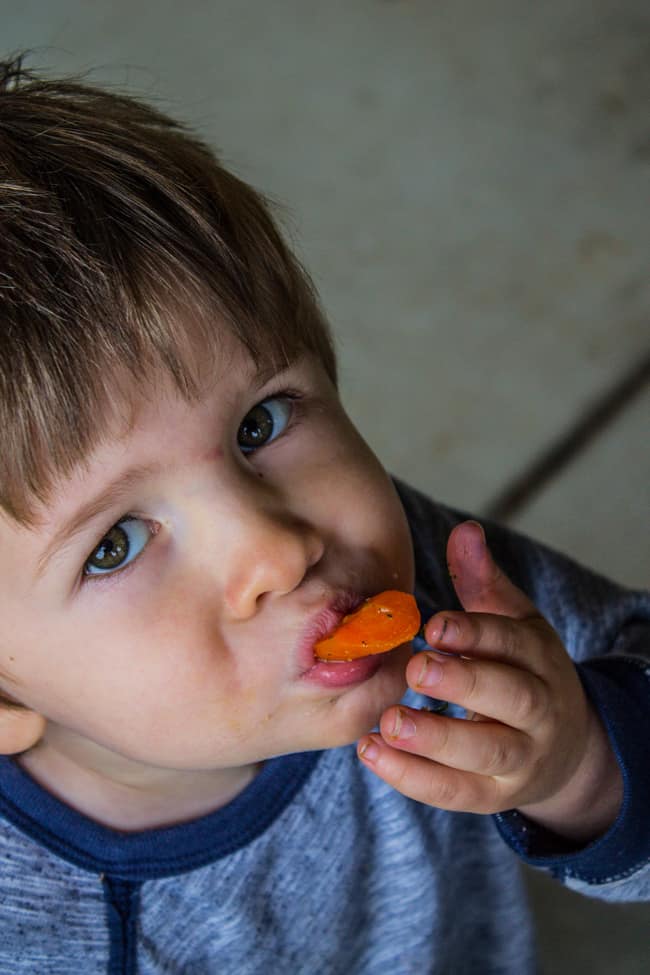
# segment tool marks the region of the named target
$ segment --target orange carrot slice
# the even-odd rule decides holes
[[[394,590],[388,590],[366,599],[356,611],[344,617],[336,630],[331,635],[315,643],[315,654],[319,659],[345,661],[385,652],[413,638],[420,628],[420,616],[414,597],[408,593]]]

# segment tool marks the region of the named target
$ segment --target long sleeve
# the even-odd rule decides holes
[[[565,556],[504,527],[483,521],[489,546],[496,561],[518,587],[524,590],[560,635],[577,668],[586,693],[601,718],[614,748],[624,779],[624,798],[618,819],[604,836],[579,849],[572,849],[564,840],[542,829],[514,810],[493,817],[504,841],[528,864],[546,870],[570,888],[607,900],[650,900],[650,592],[624,588],[581,566]],[[434,608],[460,608],[445,569],[446,541],[453,526],[469,516],[432,502],[417,491],[396,483],[413,530],[419,586],[433,595]]]
[[[541,829],[514,810],[495,817],[501,835],[523,860],[532,866],[544,869],[573,889],[602,899],[622,901],[650,900],[650,666],[637,649],[648,646],[648,626],[631,622],[623,627],[609,654],[594,657],[576,665],[586,693],[597,710],[611,740],[623,777],[624,795],[619,816],[607,833],[590,844],[576,850],[566,848],[559,839]]]

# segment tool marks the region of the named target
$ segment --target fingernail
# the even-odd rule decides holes
[[[393,729],[391,733],[392,738],[403,740],[413,738],[416,733],[416,726],[414,722],[407,713],[398,708],[395,715],[395,720]]]
[[[473,530],[470,534],[466,546],[467,550],[475,557],[480,557],[486,549],[486,538],[484,530],[481,524],[474,520],[470,520],[466,524],[472,526]]]
[[[451,618],[443,617],[442,619],[438,619],[434,625],[428,632],[428,642],[430,646],[435,646],[444,642],[448,644],[452,644],[457,640],[460,635],[460,628],[457,622]]]
[[[443,676],[443,668],[438,662],[433,660],[430,655],[425,653],[422,668],[416,683],[420,687],[433,687],[441,681]]]
[[[359,757],[368,762],[375,762],[379,754],[379,747],[371,737],[361,741],[358,747],[358,753]]]

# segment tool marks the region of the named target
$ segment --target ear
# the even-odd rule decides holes
[[[21,706],[10,703],[5,700],[0,700],[0,754],[8,755],[23,752],[34,746],[42,738],[46,725],[46,720],[42,715]]]

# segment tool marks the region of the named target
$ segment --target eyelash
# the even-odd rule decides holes
[[[303,418],[305,393],[294,388],[281,388],[276,391],[271,391],[261,400],[255,402],[245,414],[244,419],[257,407],[272,400],[285,400],[291,403],[291,411],[286,426],[282,432],[271,441],[254,448],[250,448],[246,451],[240,448],[244,457],[251,456],[265,448],[273,445],[277,440],[281,440],[298,426]]]
[[[298,426],[302,418],[301,402],[304,398],[304,393],[292,388],[288,388],[272,392],[256,403],[247,412],[246,416],[256,407],[270,400],[279,399],[284,399],[292,402],[292,409],[287,425],[280,435],[268,444],[270,446]],[[131,572],[140,562],[146,551],[151,543],[149,541],[142,552],[122,569],[117,569],[113,572],[95,575],[86,575],[82,569],[81,578],[81,586],[90,585],[104,587],[122,583]],[[160,527],[157,522],[129,512],[107,527],[99,539],[84,563],[84,568],[107,534],[113,528],[130,519],[138,519],[147,525],[153,537],[158,534]],[[244,457],[250,456],[267,446],[264,444],[245,453],[241,451]]]
[[[152,537],[160,531],[160,523],[133,513],[124,515],[110,525],[100,538],[83,566],[81,576],[81,586],[89,584],[103,586],[118,584],[127,577],[140,561],[150,544],[149,540],[140,553],[123,567],[114,571],[96,575],[86,574],[84,570],[89,560],[99,547],[106,536],[113,528],[121,525],[131,520],[137,520],[146,525]]]

